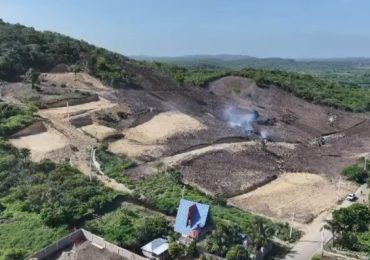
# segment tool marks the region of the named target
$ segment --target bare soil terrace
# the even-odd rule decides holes
[[[20,149],[25,148],[31,150],[31,159],[34,161],[40,161],[43,159],[48,158],[48,153],[57,150],[62,149],[69,145],[69,140],[59,132],[49,127],[47,131],[40,133],[32,135],[24,136],[8,140],[15,146]]]
[[[324,211],[335,208],[337,200],[356,189],[355,185],[349,182],[341,180],[341,182],[332,182],[323,176],[307,173],[284,173],[277,179],[249,193],[234,197],[229,199],[230,204],[234,205],[242,209],[249,210],[253,212],[267,216],[285,220],[290,218],[292,220],[304,223],[310,222],[317,215]]]
[[[160,79],[147,79],[142,86],[128,87],[109,91],[96,80],[84,74],[44,74],[43,83],[45,88],[58,94],[59,106],[40,110],[39,114],[56,132],[48,132],[24,137],[11,141],[20,147],[31,148],[32,154],[43,154],[34,158],[48,157],[58,159],[69,158],[88,174],[89,151],[101,140],[109,140],[109,150],[119,155],[123,154],[138,162],[138,166],[128,172],[129,177],[135,179],[150,176],[157,165],[163,163],[168,167],[178,168],[182,173],[185,182],[200,189],[209,194],[220,194],[227,197],[234,197],[230,201],[239,207],[272,217],[285,219],[290,218],[289,211],[296,207],[298,220],[304,222],[335,204],[337,199],[355,187],[350,186],[337,196],[335,192],[335,184],[342,168],[355,162],[360,156],[370,151],[370,121],[367,115],[350,113],[309,103],[273,86],[262,88],[256,85],[254,81],[238,77],[226,77],[211,83],[206,88],[184,87],[180,88],[169,85],[160,85]],[[246,136],[244,132],[229,125],[225,117],[225,110],[231,105],[245,112],[256,110],[260,116],[253,124],[254,134]],[[66,101],[70,99],[70,93],[80,89],[88,93],[77,103],[66,107]],[[265,147],[261,145],[259,133],[264,129],[268,134],[269,141]],[[284,194],[288,191],[301,200],[298,209],[295,205],[299,203]],[[317,193],[323,184],[329,188],[322,194]],[[40,146],[36,149],[38,142],[47,142],[49,147]],[[8,89],[7,95],[15,95]],[[308,174],[284,174],[302,172]],[[313,201],[320,201],[317,207]]]

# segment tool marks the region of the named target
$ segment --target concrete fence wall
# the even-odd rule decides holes
[[[95,244],[100,246],[106,249],[111,252],[131,260],[147,260],[148,258],[143,257],[125,249],[119,247],[111,243],[106,241],[102,238],[91,233],[91,232],[84,230],[82,230],[82,232],[86,238],[88,240]]]
[[[147,260],[148,258],[143,257],[127,250],[119,247],[111,243],[106,241],[102,238],[91,233],[91,232],[81,229],[74,232],[53,244],[45,248],[31,257],[27,258],[28,259],[36,258],[37,259],[44,259],[60,251],[67,247],[72,245],[77,240],[81,240],[83,241],[87,240],[96,245],[107,250],[112,253],[116,254],[131,260]]]
[[[83,230],[77,230],[53,244],[43,249],[28,259],[36,258],[37,259],[43,259],[54,254],[63,249],[73,244],[76,240],[80,239],[84,239],[84,235],[82,231]]]

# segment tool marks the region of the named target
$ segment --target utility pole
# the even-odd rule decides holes
[[[340,190],[341,182],[341,176],[340,176],[338,181],[337,188],[337,201],[339,201]]]
[[[364,156],[364,170],[367,171],[367,158],[368,157]]]
[[[291,220],[293,223],[294,221],[296,212],[296,208],[295,206]],[[290,231],[289,236],[291,239],[292,236],[293,226],[291,223],[290,227]]]
[[[185,194],[185,190],[186,188],[184,184],[182,191],[182,198],[183,200]]]
[[[93,149],[91,150],[90,159],[90,168],[89,177],[91,183],[92,181],[92,167],[93,153]]]
[[[67,118],[68,124],[70,122],[70,118],[69,107],[69,103],[67,100]]]
[[[324,245],[324,228],[322,228],[321,231],[321,250],[323,253]]]

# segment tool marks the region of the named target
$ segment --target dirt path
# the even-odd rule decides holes
[[[197,149],[182,153],[167,157],[160,159],[163,163],[169,166],[173,166],[181,164],[183,162],[207,153],[212,152],[226,150],[234,152],[242,151],[243,150],[250,146],[260,145],[258,141],[244,141],[246,142],[224,143],[216,144],[212,144],[208,146]],[[281,142],[276,142],[274,143],[270,143],[269,146],[283,146],[289,149],[294,149],[294,144],[292,144]]]
[[[101,182],[106,186],[120,192],[128,193],[132,193],[132,191],[122,184],[117,182],[105,175],[96,174],[90,167],[90,153],[93,147],[97,145],[97,141],[93,138],[86,135],[83,132],[67,122],[66,120],[61,120],[60,118],[54,119],[51,117],[45,117],[45,114],[40,113],[40,116],[44,118],[51,126],[61,133],[70,140],[71,144],[76,148],[76,151],[72,154],[71,158],[71,163],[81,171],[84,175],[93,177],[97,179]]]
[[[316,253],[320,253],[322,246],[322,242],[327,243],[332,237],[331,231],[325,230],[322,231],[322,227],[326,224],[326,221],[332,218],[331,212],[325,212],[320,215],[311,223],[301,228],[305,233],[305,234],[294,246],[291,250],[291,252],[283,259],[288,260],[308,260],[312,258]],[[365,185],[360,186],[355,193],[359,198],[358,202],[364,202],[362,201],[368,202],[369,189],[367,188],[367,184],[363,184]],[[339,205],[336,209],[347,207],[354,203],[346,200]]]

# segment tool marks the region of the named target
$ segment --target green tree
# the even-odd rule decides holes
[[[368,231],[363,233],[362,233],[358,235],[358,240],[359,248],[360,250],[369,254],[370,254],[370,231]]]
[[[30,150],[26,148],[22,148],[20,151],[20,153],[24,161],[25,164],[27,159],[29,156],[30,156],[31,152]]]
[[[347,208],[342,208],[334,211],[332,221],[328,223],[330,223],[330,227],[333,231],[335,239],[335,245],[339,245],[345,248],[352,250],[359,250],[360,248],[358,240],[358,235],[368,231],[370,223],[370,210],[367,205],[359,204],[354,204]]]
[[[176,259],[184,255],[184,249],[181,245],[176,242],[170,242],[168,251],[171,257],[175,259]]]
[[[26,73],[26,77],[27,81],[31,83],[32,88],[35,89],[40,82],[39,79],[39,75],[41,75],[32,68],[30,68]]]
[[[228,252],[227,251],[226,258],[228,260],[245,260],[250,259],[248,252],[242,245],[234,245],[236,246],[232,246]]]
[[[3,257],[4,260],[21,260],[25,258],[27,253],[26,251],[21,249],[17,249],[13,248],[5,252],[4,256]]]
[[[169,226],[167,221],[165,218],[158,216],[152,216],[154,217],[150,217],[144,218],[137,224],[136,231],[138,241],[139,241],[143,244],[148,242],[156,238],[160,237],[164,234],[167,234],[169,230]]]
[[[245,234],[246,233],[251,239],[253,244],[255,245],[256,249],[260,249],[261,247],[266,246],[274,235],[274,229],[267,223],[261,218],[258,217],[251,222],[246,222],[242,223],[242,227]]]
[[[186,256],[190,257],[195,258],[197,257],[199,253],[198,250],[197,243],[194,239],[193,242],[192,240],[186,249]]]
[[[354,181],[360,184],[364,183],[366,178],[368,177],[368,173],[363,167],[356,164],[347,167],[342,170],[342,175],[346,176],[348,180]]]
[[[225,256],[228,251],[233,245],[242,244],[243,240],[241,236],[242,232],[241,228],[237,225],[224,222],[218,222],[215,229],[212,233],[208,241],[207,247],[210,252],[216,254],[220,256]]]
[[[326,222],[324,226],[321,228],[324,229],[329,230],[332,234],[332,246],[335,247],[336,235],[336,227],[332,220],[326,220]]]

